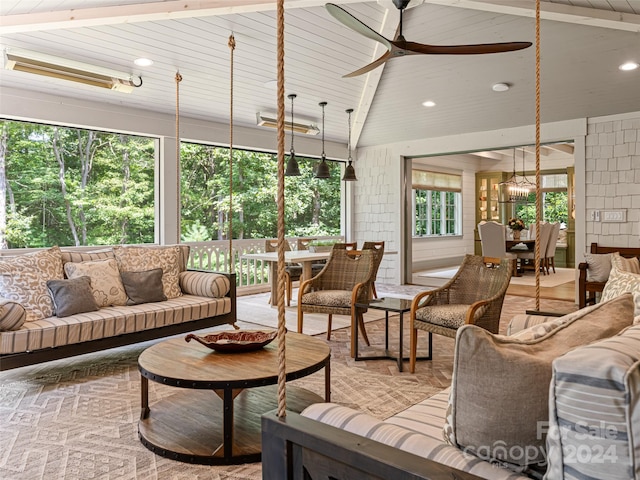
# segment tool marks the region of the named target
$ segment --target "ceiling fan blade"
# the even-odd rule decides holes
[[[346,11],[337,5],[328,2],[325,7],[332,16],[344,25],[353,30],[369,38],[379,42],[386,46],[391,51],[392,46],[390,41]]]
[[[482,54],[499,53],[515,51],[527,48],[531,46],[532,42],[512,42],[470,45],[453,45],[449,46],[441,45],[430,45],[412,42],[408,42],[394,41],[393,43],[396,47],[406,51],[407,54],[432,54],[455,55],[463,55]]]
[[[383,55],[373,62],[355,71],[350,73],[343,76],[343,78],[349,78],[361,75],[368,72],[385,63],[388,59],[392,58],[391,52],[386,52]]]

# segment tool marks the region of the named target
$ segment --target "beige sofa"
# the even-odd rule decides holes
[[[5,370],[224,324],[236,325],[236,287],[234,275],[186,270],[190,247],[182,245],[168,246],[117,246],[89,252],[54,248],[17,256],[0,258],[0,370]]]
[[[518,331],[525,324],[511,325],[512,337],[494,335],[474,326],[461,327],[456,340],[452,387],[383,421],[347,407],[334,404],[314,404],[299,415],[290,412],[282,420],[271,413],[263,416],[263,479],[268,480],[286,478],[431,479],[460,479],[523,480],[529,478],[552,480],[582,478],[625,480],[640,478],[640,456],[637,446],[640,436],[640,325],[634,325],[634,299],[630,293],[562,317],[550,317],[543,323]]]

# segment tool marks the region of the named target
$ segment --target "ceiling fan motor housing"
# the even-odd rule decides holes
[[[393,0],[393,2],[397,9],[403,10],[407,7],[411,0]]]

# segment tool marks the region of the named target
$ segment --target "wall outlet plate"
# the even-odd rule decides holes
[[[604,210],[601,212],[602,216],[602,222],[621,222],[623,223],[627,221],[626,219],[627,213],[626,209],[620,209],[618,210]]]

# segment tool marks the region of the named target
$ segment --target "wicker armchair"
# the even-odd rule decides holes
[[[429,332],[429,352],[431,356],[432,338],[433,333],[455,338],[458,328],[466,324],[474,324],[493,333],[498,333],[500,315],[504,299],[512,274],[514,260],[504,258],[498,263],[489,268],[483,256],[466,255],[457,273],[448,283],[437,289],[420,293],[413,298],[410,314],[410,372],[415,373],[418,329]]]
[[[370,297],[370,289],[375,273],[374,265],[376,252],[371,250],[355,251],[349,251],[342,249],[333,249],[325,267],[318,275],[301,283],[298,294],[298,332],[303,333],[304,313],[328,313],[328,322],[327,339],[330,339],[332,314],[351,315],[352,333],[355,321],[359,321],[359,327],[365,341],[369,345],[364,325],[363,314],[366,309],[355,309],[355,303],[367,303]],[[352,334],[352,355],[354,350],[354,339]]]
[[[374,264],[374,269],[373,280],[371,286],[371,290],[372,298],[378,298],[375,286],[375,281],[377,277],[377,273],[384,254],[384,250],[385,242],[383,241],[374,242],[370,241],[364,241],[362,249],[365,250],[375,250],[377,253]]]

